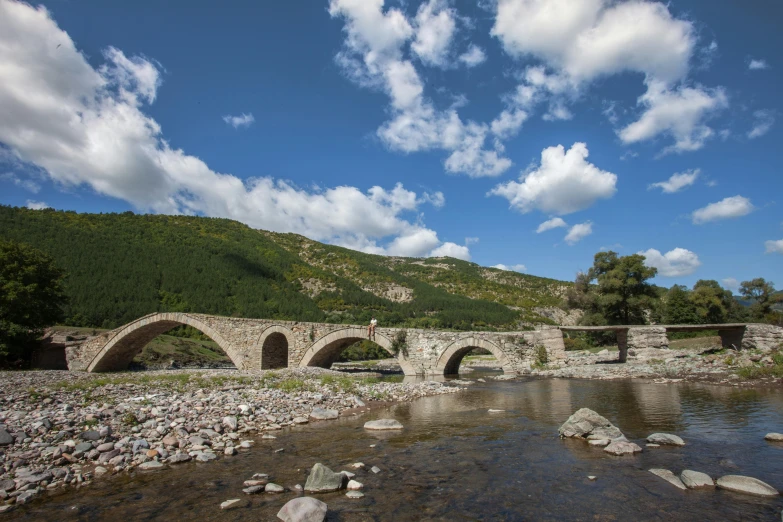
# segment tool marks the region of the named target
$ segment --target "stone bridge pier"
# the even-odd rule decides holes
[[[237,318],[187,313],[158,313],[149,315],[89,340],[80,346],[66,348],[66,359],[70,370],[96,372],[124,370],[136,355],[155,337],[180,325],[188,325],[201,331],[215,341],[239,369],[265,369],[314,366],[330,367],[344,349],[354,343],[367,338],[367,328],[363,326]],[[441,375],[456,374],[462,358],[475,348],[484,348],[493,354],[505,373],[518,373],[528,369],[539,359],[540,347],[544,347],[549,363],[556,364],[565,358],[562,332],[556,328],[516,332],[458,332],[378,327],[372,340],[396,358],[405,375]]]

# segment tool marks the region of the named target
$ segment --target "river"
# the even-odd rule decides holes
[[[365,497],[352,501],[342,492],[314,495],[329,505],[329,521],[484,520],[666,520],[780,520],[783,501],[738,494],[722,490],[681,491],[646,470],[654,468],[701,470],[715,478],[728,474],[750,475],[783,490],[783,445],[764,441],[766,432],[783,431],[783,389],[743,389],[700,384],[659,384],[637,381],[601,381],[553,379],[524,379],[515,381],[477,382],[461,393],[426,398],[367,413],[276,432],[277,440],[258,440],[252,450],[208,464],[186,464],[155,472],[142,472],[101,480],[84,489],[69,490],[23,507],[8,515],[15,520],[143,521],[200,520],[276,520],[275,513],[297,493],[244,495],[241,484],[255,473],[269,473],[274,481],[288,488],[305,483],[309,469],[318,461],[339,472],[355,461],[367,464],[354,478],[364,484]],[[580,407],[592,408],[614,422],[629,439],[643,446],[645,437],[654,432],[676,433],[688,443],[683,447],[646,448],[642,454],[631,457],[614,457],[579,440],[560,440],[556,429]],[[372,433],[361,428],[365,420],[394,417],[406,426],[401,433]],[[247,498],[247,507],[221,512],[218,504],[230,498]],[[380,473],[368,471],[378,465]]]

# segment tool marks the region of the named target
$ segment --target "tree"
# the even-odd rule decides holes
[[[65,296],[63,287],[64,273],[54,265],[53,260],[42,252],[22,243],[0,240],[0,360],[25,359],[29,357],[31,348],[44,327],[53,325],[63,317],[62,307],[65,302]]]
[[[681,285],[674,285],[665,296],[663,310],[663,322],[666,324],[693,324],[698,323],[698,316],[696,308],[691,299],[690,292],[687,288]]]
[[[742,281],[740,288],[740,293],[746,299],[752,302],[750,307],[753,317],[759,319],[763,319],[772,312],[772,306],[783,299],[780,295],[773,295],[775,291],[773,282],[768,282],[763,278],[756,278],[749,281]]]
[[[727,322],[734,298],[730,291],[724,290],[716,280],[699,280],[694,286],[691,295],[691,300],[695,306],[698,317],[698,322],[702,324],[718,324]]]
[[[651,308],[653,300],[657,297],[656,289],[647,281],[657,275],[657,269],[653,267],[647,267],[644,263],[644,256],[637,254],[619,257],[614,251],[596,253],[594,260],[594,264],[588,273],[589,279],[597,281],[597,304],[608,324],[645,324],[645,312]]]

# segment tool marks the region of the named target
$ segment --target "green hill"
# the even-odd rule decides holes
[[[80,214],[72,211],[32,210],[0,205],[0,238],[25,242],[51,255],[67,273],[67,325],[113,328],[155,311],[186,311],[233,316],[364,324],[374,315],[385,325],[463,329],[509,329],[551,321],[537,314],[533,308],[558,306],[570,283],[494,269],[451,258],[401,258],[372,255],[320,243],[295,234],[282,234],[256,230],[232,220],[186,216],[119,214]]]

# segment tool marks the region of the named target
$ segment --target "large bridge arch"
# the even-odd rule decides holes
[[[472,337],[467,337],[457,340],[447,347],[438,358],[435,368],[435,375],[455,375],[459,373],[459,367],[462,360],[467,354],[475,348],[482,348],[491,352],[495,357],[503,369],[504,373],[511,374],[516,373],[513,366],[504,352],[498,346],[491,342],[485,340]]]
[[[344,348],[358,341],[367,339],[367,329],[360,327],[350,327],[334,331],[317,340],[305,353],[299,364],[300,367],[315,366],[328,368],[337,358]],[[393,342],[385,335],[377,331],[372,340],[397,359],[405,375],[410,376],[417,375],[417,372],[411,363],[406,359],[402,353],[395,354],[392,348]]]
[[[148,315],[128,324],[115,333],[91,361],[87,367],[87,372],[100,372],[121,370],[126,368],[137,354],[150,342],[158,336],[180,325],[187,325],[197,329],[211,338],[228,356],[237,368],[243,368],[242,359],[232,348],[222,335],[205,323],[196,318],[184,313],[158,313]]]
[[[257,341],[255,345],[254,351],[260,351],[261,355],[261,369],[272,369],[285,368],[289,366],[289,357],[290,349],[294,344],[294,338],[293,333],[289,328],[279,325],[272,325],[265,329]]]

